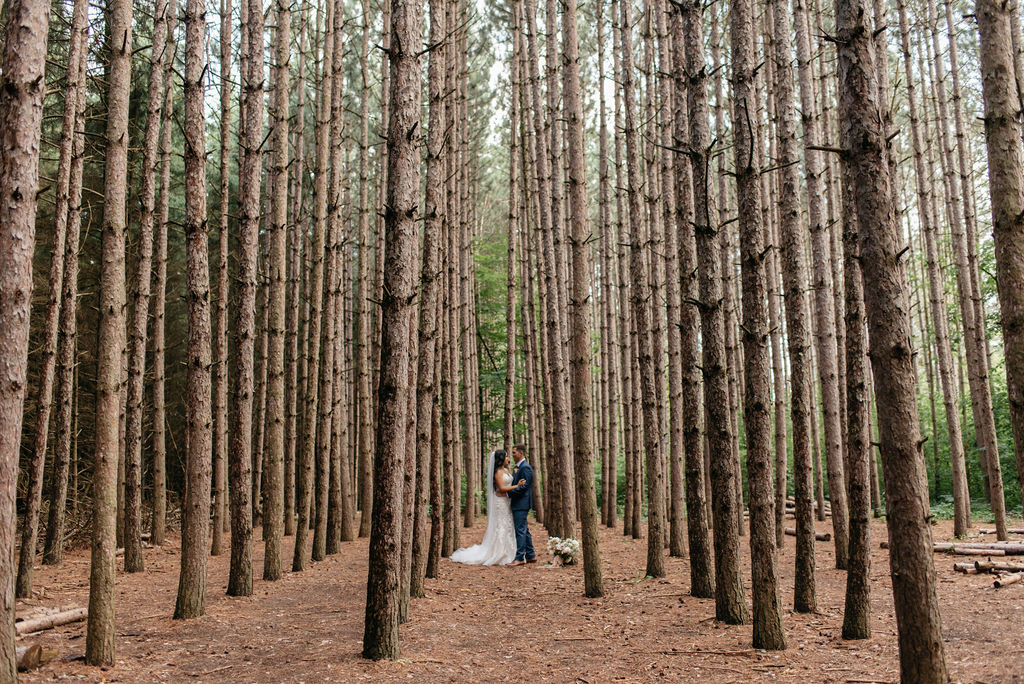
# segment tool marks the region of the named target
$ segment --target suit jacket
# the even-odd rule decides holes
[[[526,480],[523,484],[508,492],[510,500],[510,506],[512,511],[530,511],[533,507],[532,487],[534,478],[534,473],[529,463],[524,460],[522,464],[514,468],[512,472],[513,482],[516,483],[520,480]]]

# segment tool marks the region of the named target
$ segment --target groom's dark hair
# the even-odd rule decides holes
[[[526,452],[526,447],[524,443],[519,443],[513,446],[513,453],[519,453],[525,456]]]

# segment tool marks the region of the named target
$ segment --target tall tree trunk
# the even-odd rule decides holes
[[[900,649],[901,677],[904,681],[947,682],[948,677],[945,666],[927,507],[926,477],[921,452],[912,352],[907,346],[910,339],[907,275],[901,259],[901,247],[885,136],[875,94],[876,72],[870,33],[865,24],[867,11],[863,0],[837,0],[835,4],[839,81],[839,108],[841,142],[852,183],[850,188],[859,227],[859,253],[863,274],[865,303],[878,408],[882,461],[887,487],[887,523],[890,545],[890,560]]]
[[[125,0],[112,0],[108,14],[110,40],[107,111],[101,282],[99,300],[100,308],[93,480],[93,537],[90,570],[90,593],[86,642],[86,663],[93,665],[113,664],[115,646],[114,603],[117,471],[119,444],[119,419],[122,371],[122,356],[125,345],[125,215],[128,135],[128,111],[131,70],[131,4]],[[5,167],[13,161],[8,151],[4,159]],[[5,78],[17,78],[18,71],[5,73]],[[4,64],[9,70],[12,63],[9,56]],[[15,273],[13,267],[2,272]],[[31,47],[22,45],[23,53]]]
[[[263,61],[253,57],[262,53],[263,40],[262,21],[259,30],[249,18],[258,13],[262,18],[262,0],[242,0],[247,18],[240,59],[243,64],[241,124],[238,239],[236,275],[236,309],[234,322],[236,370],[233,429],[229,447],[229,480],[232,535],[232,553],[227,594],[235,596],[252,595],[252,542],[254,489],[252,485],[253,444],[252,437],[254,390],[255,327],[261,162],[258,153],[262,143],[263,131]]]
[[[619,451],[618,430],[619,382],[616,349],[617,342],[614,298],[613,294],[614,262],[609,171],[608,166],[608,136],[605,97],[605,43],[603,6],[598,6],[598,16],[599,116],[599,210],[601,257],[600,269],[601,277],[602,372],[603,394],[602,408],[605,436],[602,450],[607,465],[602,474],[602,493],[605,526],[615,527],[617,515],[617,463]]]
[[[205,615],[206,568],[209,544],[210,496],[212,467],[211,364],[211,334],[207,210],[205,123],[203,81],[207,67],[205,51],[206,39],[205,5],[199,0],[188,0],[186,4],[185,27],[186,62],[184,79],[185,185],[185,230],[187,258],[186,267],[188,323],[186,386],[186,483],[183,509],[180,575],[174,617],[179,620]]]
[[[335,393],[342,391],[340,382],[335,382],[341,364],[337,354],[338,317],[341,275],[343,269],[342,246],[343,153],[344,131],[342,94],[343,64],[343,34],[338,28],[344,9],[336,0],[334,10],[332,74],[333,83],[330,104],[330,140],[328,146],[331,166],[327,192],[327,226],[325,264],[322,358],[320,370],[319,437],[314,479],[314,531],[311,556],[313,561],[322,561],[326,556],[331,465],[337,458],[334,424]]]
[[[59,157],[53,245],[51,251],[47,301],[43,326],[42,358],[39,365],[38,390],[32,446],[28,467],[28,481],[22,525],[21,544],[14,595],[20,598],[30,598],[32,593],[33,571],[38,543],[39,517],[42,499],[44,470],[54,389],[55,361],[58,339],[58,326],[61,309],[61,293],[63,284],[67,235],[67,199],[70,182],[72,137],[76,106],[75,95],[66,96],[64,119],[65,128],[62,132]],[[78,54],[69,54],[69,73],[73,68],[71,60],[78,60]],[[77,40],[78,30],[72,28],[72,41]],[[151,249],[152,232],[150,223],[149,244]],[[140,248],[140,255],[146,250],[144,243]]]
[[[218,257],[217,268],[216,333],[213,350],[213,434],[212,439],[213,467],[213,508],[211,555],[221,555],[227,500],[227,451],[228,429],[227,419],[228,373],[228,274],[230,183],[230,120],[232,88],[230,84],[231,58],[232,9],[231,0],[220,0],[220,113]]]
[[[870,635],[870,517],[871,474],[870,461],[873,457],[870,430],[868,370],[868,346],[858,242],[858,224],[854,217],[843,223],[845,296],[845,332],[847,419],[848,430],[846,447],[851,529],[843,627],[843,639],[867,639]]]
[[[396,133],[388,136],[388,191],[385,220],[386,237],[384,298],[381,305],[382,328],[377,445],[374,462],[374,504],[371,527],[363,656],[372,660],[397,659],[399,655],[398,632],[400,581],[400,541],[402,537],[402,471],[404,466],[408,399],[409,329],[415,285],[418,202],[420,161],[414,134],[419,125],[420,109],[420,5],[406,0],[392,0],[391,35],[389,50],[391,81],[389,93],[390,109],[389,131]]]
[[[812,516],[812,439],[816,438],[812,430],[813,397],[810,338],[810,321],[808,315],[806,249],[801,221],[800,188],[797,166],[799,156],[796,137],[796,117],[793,88],[792,57],[789,10],[783,0],[774,0],[772,5],[775,35],[773,60],[778,82],[776,93],[778,122],[777,131],[782,176],[779,197],[779,229],[781,241],[782,276],[792,388],[791,409],[793,447],[793,472],[796,512],[796,559],[794,607],[797,612],[814,612],[816,603],[815,590],[814,526]],[[798,3],[796,17],[798,28],[802,14]],[[808,178],[814,175],[808,158]],[[797,40],[798,49],[802,35],[798,31]],[[809,190],[815,184],[809,180]]]
[[[166,482],[166,402],[165,398],[166,376],[166,343],[165,326],[170,188],[171,136],[173,123],[169,115],[164,117],[160,143],[160,192],[154,249],[155,275],[153,298],[153,381],[152,393],[153,411],[152,460],[153,478],[151,544],[161,545],[165,542],[167,497]],[[165,86],[163,111],[169,113],[173,110],[172,70],[176,49],[165,50],[163,63]],[[175,2],[168,5],[169,16],[168,23],[169,38],[173,33]]]
[[[958,387],[954,384],[951,345],[949,337],[945,289],[938,253],[938,213],[933,209],[930,217],[928,211],[922,212],[922,230],[925,236],[930,298],[940,382],[943,393],[953,478],[954,509],[954,535],[964,536],[970,528],[970,500],[960,421]],[[944,85],[944,66],[934,60],[940,59],[938,43],[934,0],[928,0],[927,16],[931,42],[931,58],[935,71],[934,85],[937,97],[939,118],[935,122],[939,129],[939,144],[948,150],[948,129],[946,125],[947,112]],[[948,219],[955,232],[963,227],[959,197],[951,197],[947,205]],[[914,133],[915,164],[919,177],[923,165],[918,162],[923,145],[919,130]],[[955,189],[952,170],[943,153],[942,160],[947,191]],[[912,97],[912,76],[907,76],[908,100]],[[923,204],[928,194],[921,192],[922,184],[919,180],[919,203]],[[912,123],[916,124],[916,101],[912,106]],[[909,50],[904,45],[905,64]]]
[[[295,119],[296,137],[294,143],[295,155],[291,164],[295,170],[291,180],[291,204],[289,216],[288,241],[293,247],[288,257],[288,285],[286,322],[285,391],[286,410],[284,440],[285,445],[283,482],[284,536],[290,536],[295,534],[295,488],[296,456],[301,448],[299,443],[301,435],[298,419],[299,385],[299,351],[301,282],[307,239],[303,202],[303,189],[305,166],[305,83],[308,10],[303,6],[300,16],[300,33],[296,90],[297,100]]]
[[[289,138],[288,132],[290,83],[289,57],[290,53],[290,11],[287,0],[277,0],[274,57],[276,74],[272,99],[272,159],[270,165],[271,187],[267,271],[269,275],[268,317],[267,406],[266,448],[264,458],[265,483],[264,487],[263,534],[265,546],[263,579],[273,581],[282,576],[283,502],[283,480],[285,404],[284,384],[287,252],[286,254]]]
[[[959,167],[964,204],[965,228],[965,238],[970,288],[969,296],[974,313],[974,342],[978,359],[976,369],[982,415],[981,421],[976,420],[976,425],[982,424],[984,437],[985,460],[988,464],[988,474],[991,479],[991,486],[1002,485],[997,479],[996,467],[1001,468],[997,445],[993,440],[995,430],[991,407],[991,387],[989,383],[990,366],[988,351],[988,338],[986,332],[986,312],[980,289],[980,278],[977,260],[977,213],[975,201],[973,176],[969,160],[971,144],[964,131],[964,117],[959,84],[959,69],[955,37],[950,27],[950,55],[953,78],[953,101],[956,124]],[[946,4],[947,28],[952,26],[951,8]],[[1019,9],[1015,9],[1011,16],[1017,16]]]
[[[507,247],[506,254],[506,305],[505,309],[506,347],[503,410],[503,428],[502,439],[503,449],[510,455],[515,440],[514,406],[516,359],[516,272],[517,264],[516,249],[517,243],[516,234],[520,227],[519,205],[521,201],[519,185],[520,173],[520,107],[519,87],[520,81],[520,42],[521,30],[519,25],[520,13],[518,1],[512,8],[512,21],[511,30],[513,47],[510,58],[510,75],[509,168],[508,210],[506,232]],[[484,489],[495,486],[491,482],[483,481]]]
[[[967,138],[961,94],[958,49],[951,5],[948,1],[944,3],[952,81],[952,97],[957,153],[957,172],[963,204],[964,228],[963,232],[953,231],[954,248],[959,270],[961,313],[964,329],[964,346],[966,347],[973,416],[980,461],[986,480],[986,494],[989,498],[999,539],[1005,538],[1005,504],[1002,477],[988,374],[988,359],[985,345],[984,310],[975,303],[982,300],[974,295],[978,283],[978,274],[970,259],[970,241],[976,232],[976,215],[969,143]]]
[[[75,354],[77,334],[77,306],[81,213],[82,177],[84,150],[83,124],[85,100],[85,69],[88,33],[87,0],[77,0],[73,8],[65,92],[65,110],[63,115],[55,213],[56,224],[64,223],[66,232],[64,247],[60,296],[61,300],[56,352],[57,358],[53,460],[47,530],[43,558],[43,564],[58,564],[62,561],[72,443],[73,415],[73,397],[75,393]]]
[[[361,504],[363,512],[358,536],[367,536],[370,531],[370,512],[372,508],[372,453],[374,436],[371,409],[369,355],[369,313],[367,309],[367,290],[369,286],[369,246],[370,242],[369,227],[370,216],[369,179],[369,112],[370,92],[368,59],[369,51],[370,14],[368,0],[362,0],[362,37],[360,59],[362,76],[360,106],[359,201],[358,265],[354,301],[354,339],[357,410],[357,439],[359,460]]]
[[[703,405],[701,391],[699,334],[700,321],[696,242],[693,230],[696,198],[690,161],[683,154],[675,157],[677,194],[675,228],[678,236],[681,307],[680,311],[682,387],[681,399],[685,460],[685,487],[687,526],[690,558],[691,595],[700,598],[714,597],[714,578],[705,499],[703,463]],[[672,15],[673,53],[673,71],[676,76],[674,92],[674,147],[685,150],[690,142],[690,113],[687,99],[690,87],[704,87],[703,72],[695,83],[687,83],[689,51],[702,42],[698,5],[686,1]]]
[[[39,173],[39,148],[45,83],[44,78],[50,10],[48,3],[30,0],[12,0],[8,9],[0,92],[0,128],[3,132],[0,149],[0,307],[3,331],[0,335],[0,355],[4,359],[0,379],[0,480],[3,484],[0,499],[0,607],[3,623],[0,639],[0,677],[11,682],[18,680],[13,627],[15,606],[14,541],[17,521],[16,502],[18,468],[25,388],[27,383],[32,282],[32,260],[35,239],[36,197]],[[114,550],[111,542],[109,552],[109,614],[109,648],[112,661],[113,639],[112,591]],[[119,289],[101,288],[101,295],[124,297],[123,278]],[[119,110],[116,86],[120,80],[111,83],[112,111]],[[113,454],[116,468],[116,442],[99,442],[97,446],[114,450],[103,452]],[[117,417],[104,402],[105,418],[112,421],[116,435]],[[123,212],[120,233],[115,226],[112,233],[121,235],[123,259]],[[100,389],[113,389],[111,382],[100,383]],[[127,87],[123,90],[126,122]],[[104,276],[112,270],[104,263]],[[114,379],[100,374],[99,381]],[[111,325],[104,331],[117,334]],[[108,322],[101,315],[101,325]],[[99,469],[100,478],[107,473]],[[104,230],[104,243],[109,231]]]
[[[617,275],[618,279],[618,338],[622,396],[620,404],[622,412],[624,469],[625,488],[623,520],[623,534],[629,536],[633,534],[633,453],[637,422],[633,420],[635,407],[632,394],[633,386],[632,368],[634,357],[630,352],[631,334],[631,308],[629,296],[630,288],[627,266],[627,246],[625,242],[626,211],[623,200],[625,189],[625,171],[622,159],[623,136],[615,135],[614,144],[616,218],[615,222]],[[622,79],[619,0],[613,0],[611,13],[613,36],[613,78],[620,84]],[[622,130],[624,126],[621,103],[622,88],[614,88],[614,127],[616,131]]]
[[[736,498],[735,471],[732,466],[731,428],[728,412],[728,383],[725,354],[725,317],[722,309],[721,258],[716,226],[718,213],[711,190],[710,163],[713,150],[709,126],[710,114],[707,96],[707,77],[703,49],[703,30],[699,4],[686,4],[687,70],[690,80],[688,102],[690,129],[690,160],[693,179],[696,249],[701,320],[702,354],[701,368],[703,372],[707,443],[711,458],[710,468],[706,470],[711,489],[714,533],[716,618],[731,624],[742,624],[746,619],[746,609],[739,570],[739,543],[734,516],[742,515]]]
[[[549,394],[552,407],[552,429],[553,443],[549,445],[550,466],[549,471],[552,481],[558,488],[558,519],[548,518],[548,528],[554,536],[572,536],[575,523],[573,482],[568,470],[569,446],[569,399],[565,382],[566,368],[558,293],[560,288],[556,262],[560,257],[555,247],[554,234],[561,219],[554,214],[553,208],[557,202],[549,190],[555,185],[551,180],[553,155],[545,141],[549,136],[540,113],[540,89],[535,25],[536,7],[534,0],[527,0],[526,8],[531,77],[531,100],[537,144],[536,156],[539,176],[540,226],[543,236],[543,274],[547,295],[543,298],[546,311],[545,350],[549,367],[544,390]]]
[[[829,475],[829,487],[835,547],[836,567],[842,569],[847,567],[849,536],[843,461],[842,425],[836,334],[836,314],[833,297],[830,238],[825,205],[824,168],[822,153],[814,148],[820,145],[822,137],[818,119],[811,60],[809,17],[803,0],[794,1],[800,99],[804,137],[804,152],[808,199],[808,218],[811,236],[812,251],[814,302],[818,371],[821,386],[826,458]],[[782,28],[776,19],[776,32],[784,30],[786,41],[790,36],[788,23]],[[792,73],[787,60],[783,69],[788,75]],[[813,539],[807,544],[813,549]]]
[[[576,0],[566,0],[562,20],[564,96],[568,132],[567,139],[569,162],[569,207],[572,230],[569,238],[571,247],[572,293],[570,300],[570,330],[571,366],[573,379],[572,412],[575,473],[584,560],[584,580],[586,597],[596,598],[604,594],[598,538],[598,515],[593,476],[593,407],[591,377],[591,334],[592,320],[589,287],[593,269],[588,240],[589,225],[586,189],[581,90]],[[510,286],[509,297],[513,296],[514,288]]]
[[[673,226],[677,213],[677,193],[671,190],[677,186],[675,173],[676,169],[669,152],[673,144],[673,91],[674,79],[670,71],[672,60],[668,18],[664,0],[655,0],[653,9],[658,39],[660,122],[661,165],[663,222],[665,238],[665,286],[668,362],[668,390],[670,418],[667,427],[669,434],[669,494],[667,508],[669,527],[667,539],[671,555],[679,557],[686,555],[686,537],[684,525],[683,463],[684,435],[683,429],[680,306],[679,248],[677,231]]]
[[[324,31],[320,63],[317,105],[314,200],[313,235],[311,258],[308,337],[309,341],[307,379],[304,408],[305,420],[302,450],[297,467],[296,492],[297,524],[292,566],[294,573],[306,569],[314,467],[318,445],[317,439],[321,350],[321,333],[323,318],[324,265],[326,237],[330,115],[330,105],[333,95],[333,46],[335,33],[333,0],[324,0],[322,6]]]
[[[779,650],[786,648],[777,592],[777,551],[775,541],[771,442],[769,344],[765,259],[770,255],[765,249],[761,209],[761,172],[758,140],[751,123],[761,117],[756,108],[756,67],[754,10],[752,0],[732,0],[730,7],[732,70],[734,160],[737,182],[742,283],[742,337],[744,353],[744,423],[746,434],[748,481],[750,489],[750,539],[752,574],[753,644],[755,648]],[[792,78],[785,82],[780,72],[779,98],[781,115],[785,120],[787,99],[792,103]],[[788,11],[775,0],[776,31],[781,21],[788,27]],[[795,178],[795,165],[783,172]],[[793,131],[796,122],[790,117],[788,128]],[[800,198],[795,187],[790,195]]]
[[[419,350],[416,401],[417,423],[416,448],[416,510],[410,594],[414,599],[424,597],[424,577],[436,575],[436,555],[428,553],[438,545],[428,542],[428,497],[430,509],[430,542],[437,539],[440,520],[440,463],[435,459],[433,446],[438,440],[439,425],[435,425],[434,415],[437,404],[436,367],[438,363],[438,306],[441,282],[441,223],[445,220],[444,207],[445,122],[444,115],[444,43],[447,30],[445,0],[432,0],[430,4],[429,43],[438,47],[429,54],[428,75],[428,129],[425,183],[423,257],[420,283],[419,322]],[[430,560],[434,560],[434,572],[430,573]]]
[[[745,534],[739,443],[739,396],[742,392],[742,382],[737,340],[737,307],[736,286],[734,282],[734,259],[735,247],[732,238],[732,222],[729,215],[729,194],[724,155],[716,155],[716,171],[718,194],[718,222],[717,235],[719,242],[720,274],[722,285],[725,345],[725,366],[728,382],[728,409],[730,432],[731,466],[734,472],[732,485],[736,491],[737,507],[737,518],[733,521],[740,536]],[[721,43],[717,10],[712,16],[709,38],[715,98],[715,133],[719,140],[726,141],[726,103],[723,88],[723,64],[721,58]]]
[[[664,558],[664,496],[660,435],[654,377],[655,372],[647,300],[649,278],[642,233],[641,186],[642,182],[639,166],[639,148],[633,78],[631,12],[628,3],[620,3],[620,33],[622,64],[622,85],[624,101],[627,172],[627,187],[630,258],[631,296],[632,313],[636,323],[635,339],[638,347],[642,408],[644,449],[648,474],[648,546],[646,575],[660,578],[665,575]],[[638,499],[633,506],[639,507]]]
[[[136,281],[132,293],[132,309],[128,338],[128,364],[125,421],[125,472],[124,571],[137,572],[143,569],[141,533],[142,523],[142,470],[141,466],[143,409],[143,397],[146,360],[146,334],[151,286],[153,247],[153,217],[158,140],[162,115],[163,71],[160,65],[166,42],[166,22],[167,4],[161,0],[155,7],[146,125],[144,135],[141,210]]]
[[[979,28],[985,128],[989,167],[989,183],[992,202],[993,227],[1000,307],[1002,318],[1008,394],[1018,473],[1024,472],[1024,288],[1021,283],[1024,272],[1024,183],[1024,152],[1019,144],[1021,129],[1017,116],[1020,100],[1013,88],[1014,65],[1010,35],[1016,35],[1019,29],[1011,20],[1008,7],[988,0],[977,0],[976,11]],[[1019,485],[1024,496],[1024,477],[1019,477]]]

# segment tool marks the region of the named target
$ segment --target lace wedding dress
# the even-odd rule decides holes
[[[451,556],[451,560],[460,563],[478,565],[503,565],[514,561],[516,550],[515,533],[509,498],[495,494],[493,485],[494,477],[493,471],[488,481],[488,525],[482,542],[471,547],[458,549]],[[506,473],[502,476],[503,486],[507,487],[512,484],[512,474]]]

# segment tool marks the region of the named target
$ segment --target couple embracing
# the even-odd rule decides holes
[[[513,446],[511,460],[504,450],[496,450],[491,456],[489,468],[487,509],[488,513],[488,524],[482,543],[471,547],[458,549],[450,556],[453,561],[466,564],[481,565],[506,565],[519,566],[537,561],[527,520],[529,512],[533,505],[532,490],[534,475],[532,468],[526,459],[526,450],[523,444]]]

